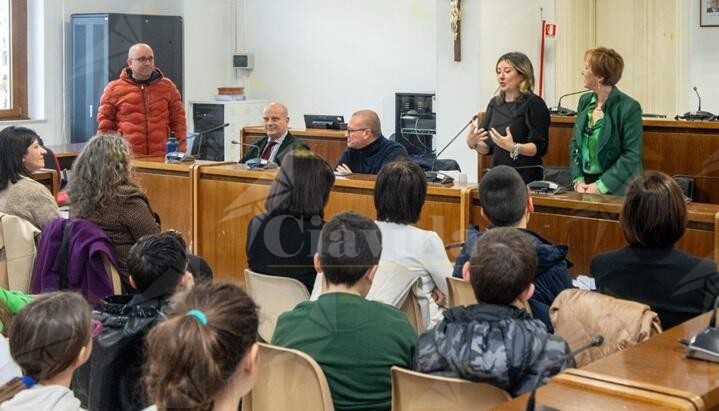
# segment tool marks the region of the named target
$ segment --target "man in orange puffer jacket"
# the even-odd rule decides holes
[[[186,122],[184,106],[179,91],[173,82],[167,78],[155,67],[153,50],[147,44],[137,43],[130,48],[128,55],[128,67],[124,68],[119,79],[110,82],[104,90],[97,115],[98,121],[98,134],[110,132],[120,132],[128,142],[135,156],[161,156],[165,154],[165,148],[169,133],[173,131],[179,143],[179,151],[185,151],[186,129]]]

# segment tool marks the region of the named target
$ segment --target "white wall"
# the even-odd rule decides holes
[[[554,14],[553,0],[532,1],[522,0],[466,0],[462,3],[462,62],[453,62],[453,45],[449,24],[449,1],[439,1],[437,16],[437,70],[439,79],[437,93],[437,144],[441,149],[465,125],[474,114],[485,110],[490,98],[495,94],[497,87],[495,68],[496,61],[503,54],[510,51],[521,51],[529,57],[535,68],[535,81],[539,81],[540,37],[542,15],[540,10],[542,6],[545,19],[551,21]],[[463,134],[440,157],[457,159],[469,181],[477,181],[477,154],[466,147]],[[554,105],[553,81],[554,65],[545,66],[545,88],[549,105]],[[546,60],[552,61],[553,44],[548,43]]]
[[[692,4],[689,15],[688,30],[683,34],[688,35],[689,45],[688,68],[688,82],[685,86],[683,92],[684,99],[679,99],[685,105],[679,104],[681,112],[697,110],[697,99],[692,87],[696,85],[702,98],[702,109],[719,115],[719,90],[717,73],[719,73],[719,27],[700,27],[699,14],[698,8]]]
[[[31,86],[29,90],[31,120],[12,123],[26,125],[36,130],[44,139],[47,144],[62,144],[69,140],[65,133],[69,115],[65,102],[69,79],[67,73],[66,60],[69,55],[69,27],[70,15],[74,13],[116,13],[178,15],[184,18],[185,101],[208,98],[215,93],[217,87],[231,82],[231,45],[234,38],[227,34],[234,31],[233,0],[214,0],[210,2],[191,0],[30,0],[30,15],[36,18],[30,21],[28,50]]]
[[[255,67],[245,83],[248,98],[281,101],[289,107],[292,127],[304,127],[303,114],[341,114],[347,116],[358,109],[369,108],[379,112],[384,134],[388,137],[394,130],[394,92],[433,92],[437,89],[436,5],[443,1],[431,0],[389,1],[385,0],[343,1],[331,0],[245,0],[240,2],[239,20],[244,26],[238,35],[239,48],[255,54]]]

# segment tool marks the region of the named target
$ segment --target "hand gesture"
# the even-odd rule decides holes
[[[490,131],[490,135],[495,145],[500,148],[506,151],[511,152],[513,149],[515,143],[511,131],[508,126],[505,131],[506,131],[506,135],[501,135],[494,127]]]

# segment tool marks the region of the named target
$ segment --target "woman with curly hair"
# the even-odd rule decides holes
[[[90,220],[102,228],[107,234],[116,249],[118,260],[118,268],[124,283],[124,287],[128,286],[127,256],[132,245],[141,237],[148,234],[156,234],[160,232],[159,219],[150,207],[149,200],[133,178],[131,168],[132,155],[126,142],[120,135],[103,135],[93,137],[84,148],[74,163],[72,176],[69,183],[69,195],[71,200],[70,217]]]

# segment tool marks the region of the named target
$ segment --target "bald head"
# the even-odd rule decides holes
[[[275,140],[283,136],[288,130],[289,117],[287,108],[283,104],[276,102],[270,102],[265,108],[263,112],[263,120],[265,131],[268,136],[271,140]]]
[[[137,43],[130,48],[128,52],[128,60],[127,62],[132,74],[132,77],[137,80],[143,81],[149,79],[155,69],[154,60],[154,53],[151,47],[144,43]]]

